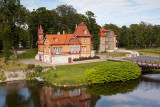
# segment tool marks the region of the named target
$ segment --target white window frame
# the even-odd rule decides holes
[[[84,40],[85,44],[87,42],[87,38],[85,36]]]
[[[48,48],[49,50],[49,54],[50,52],[50,47]]]
[[[83,46],[82,48],[82,52],[86,52],[86,47]]]
[[[110,44],[110,48],[113,48],[113,44]]]
[[[60,52],[62,52],[62,47],[60,47]]]
[[[84,34],[87,34],[87,30],[84,30]]]
[[[45,48],[45,54],[46,52],[46,46]]]
[[[108,44],[106,44],[106,48],[108,48]]]
[[[53,53],[56,53],[55,49],[57,48],[53,48]]]
[[[110,37],[109,40],[112,41],[113,41],[113,37]]]

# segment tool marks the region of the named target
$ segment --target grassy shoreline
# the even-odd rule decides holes
[[[104,61],[100,62],[95,62],[82,64],[68,65],[64,65],[58,66],[57,65],[56,70],[51,69],[51,70],[44,72],[40,73],[39,76],[41,77],[45,76],[45,81],[55,84],[60,85],[70,85],[85,84],[89,84],[89,83],[86,79],[85,74],[85,70],[92,68],[100,64],[104,63],[108,63],[110,61]]]
[[[141,55],[152,56],[160,57],[160,46],[159,48],[155,48],[143,49],[139,49],[137,50]]]

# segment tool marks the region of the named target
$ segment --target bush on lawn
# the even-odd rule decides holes
[[[138,78],[140,76],[141,72],[140,68],[136,64],[128,62],[112,62],[108,63],[99,65],[96,67],[85,71],[85,74],[88,81],[92,83],[104,83],[120,81],[126,81]]]
[[[35,67],[35,72],[37,73],[41,73],[42,71],[42,67],[38,65]]]

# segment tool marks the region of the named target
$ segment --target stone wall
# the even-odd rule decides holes
[[[26,71],[22,70],[19,70],[15,71],[5,71],[5,75],[7,79],[6,80],[6,81],[10,81],[21,80],[25,80],[26,78]]]

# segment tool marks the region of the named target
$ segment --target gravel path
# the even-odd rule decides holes
[[[147,56],[136,56],[138,57],[131,58],[129,58],[133,60],[131,61],[138,61],[136,60],[141,61],[146,61],[144,60],[149,61],[151,61],[160,60],[160,57]]]

